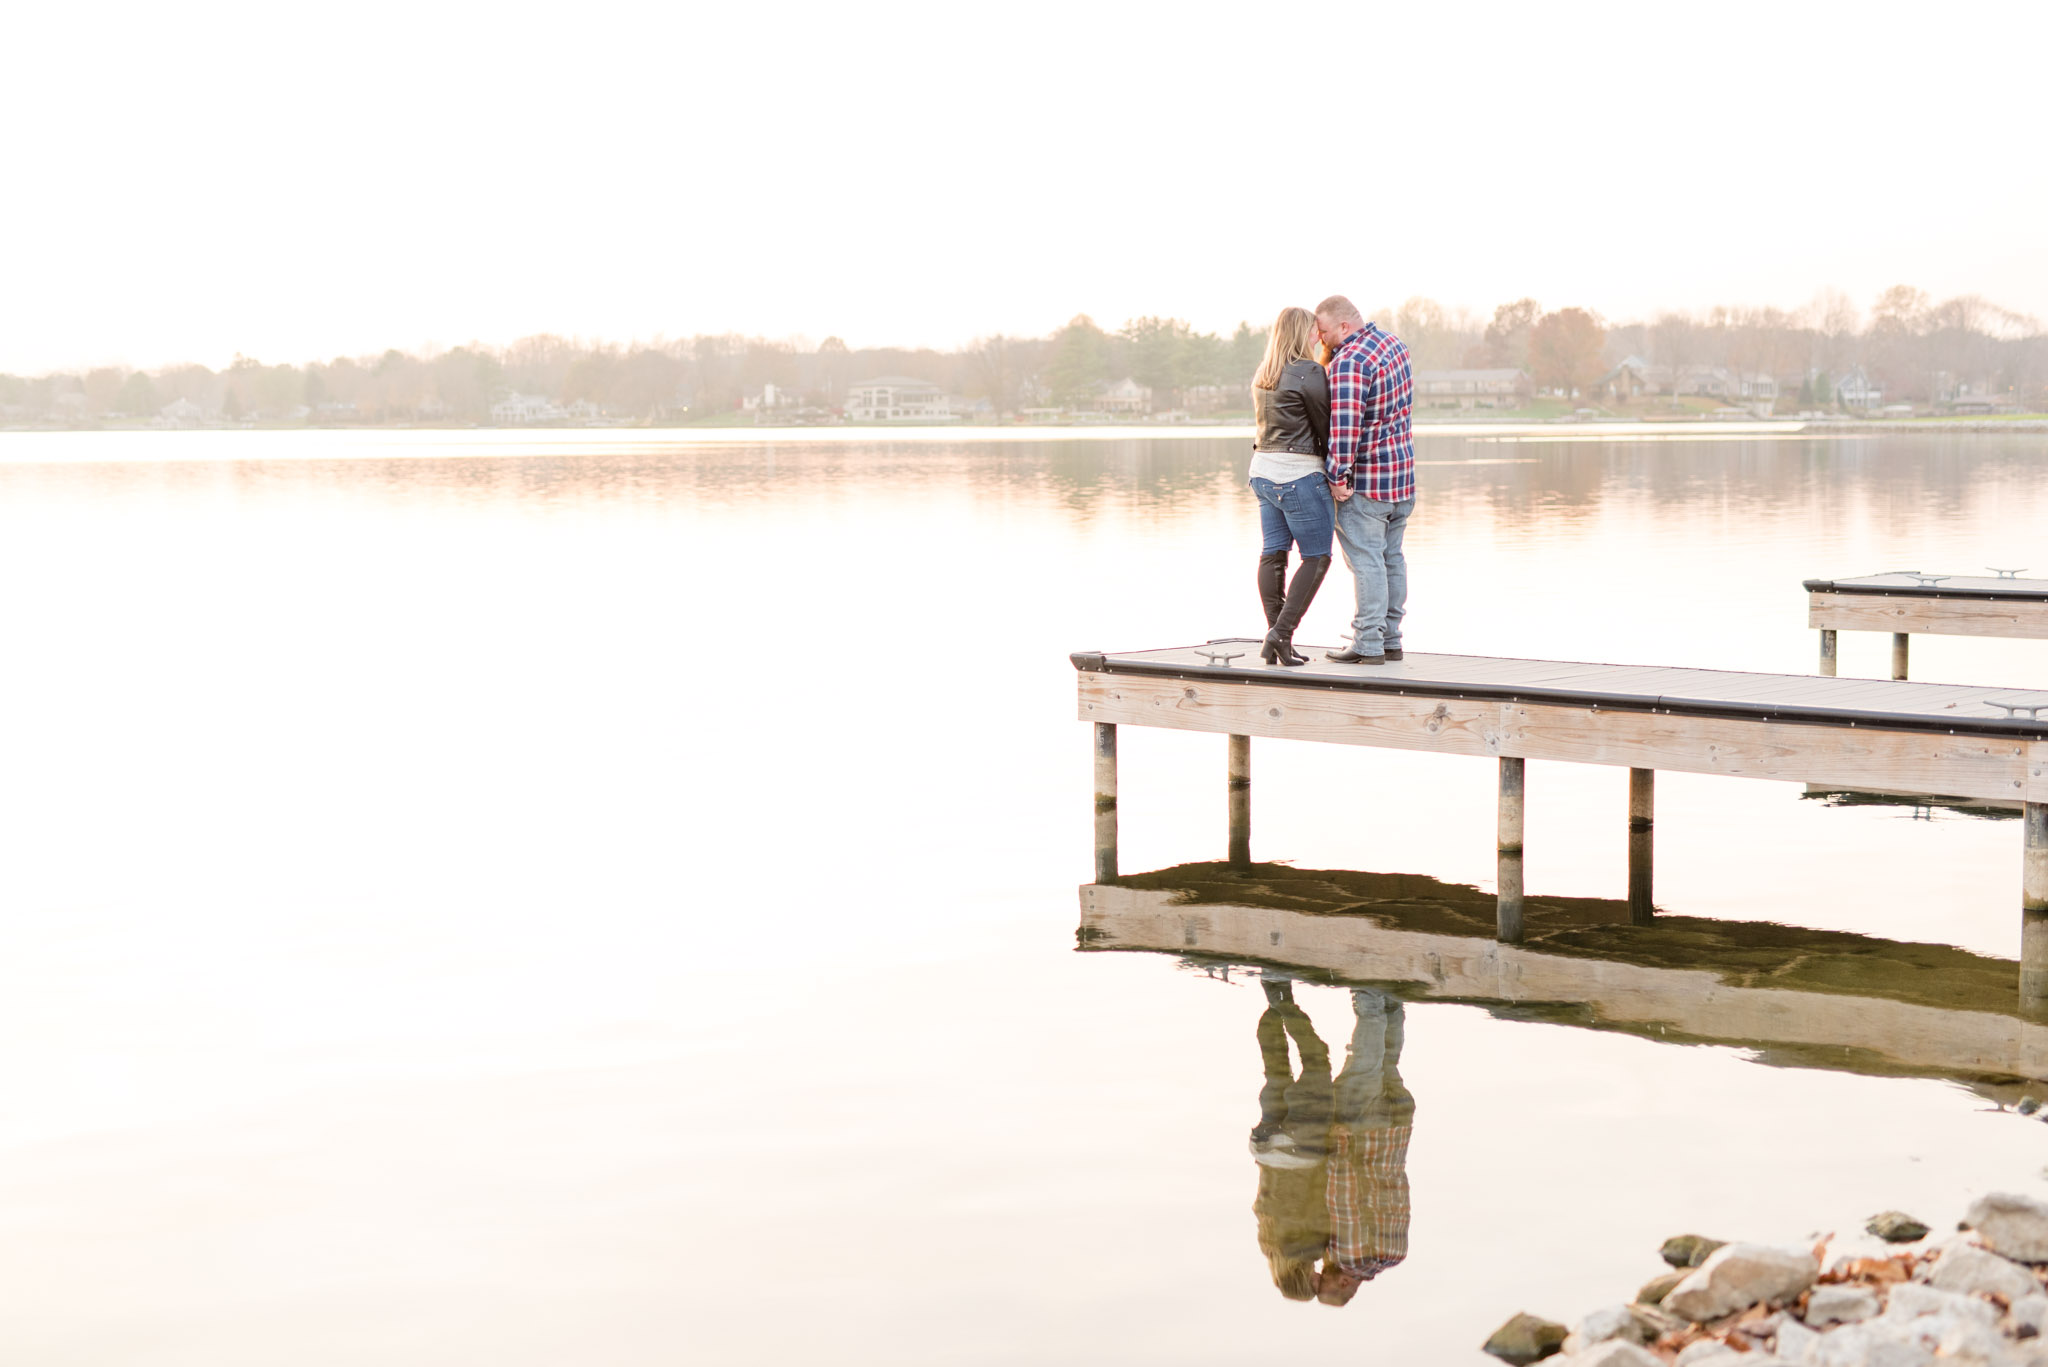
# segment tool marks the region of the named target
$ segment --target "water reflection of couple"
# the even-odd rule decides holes
[[[1345,664],[1380,665],[1403,658],[1401,627],[1408,590],[1403,540],[1415,497],[1409,352],[1400,340],[1369,321],[1343,296],[1331,296],[1313,311],[1286,307],[1276,321],[1252,388],[1257,432],[1248,478],[1260,507],[1262,542],[1257,583],[1269,630],[1260,653],[1268,664],[1303,665],[1309,661],[1293,649],[1292,638],[1329,567],[1334,535],[1355,577],[1356,603],[1351,645],[1325,657]],[[1302,558],[1291,583],[1285,582],[1290,545]]]
[[[1412,1130],[1414,1103],[1398,1072],[1405,1022],[1402,1002],[1376,989],[1352,991],[1355,1021],[1344,1069],[1332,1079],[1329,1053],[1284,979],[1265,979],[1268,1007],[1257,1024],[1265,1078],[1259,1095],[1260,1117],[1250,1142],[1260,1172],[1254,1208],[1259,1242],[1277,1287],[1289,1299],[1344,1306],[1360,1285],[1406,1258],[1410,1212],[1406,1157]],[[1302,1061],[1298,1078],[1290,1065],[1289,1038]]]

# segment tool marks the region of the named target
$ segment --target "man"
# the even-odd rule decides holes
[[[1337,538],[1355,578],[1356,607],[1351,648],[1325,655],[1336,662],[1376,666],[1403,658],[1401,628],[1408,588],[1403,542],[1414,499],[1414,461],[1411,420],[1412,382],[1408,350],[1398,338],[1364,319],[1348,298],[1334,294],[1316,307],[1317,338],[1333,352],[1329,370],[1331,408],[1327,471],[1337,509]]]
[[[1405,1164],[1413,1130],[1415,1102],[1399,1074],[1399,1059],[1405,1037],[1405,1013],[1402,1001],[1376,989],[1355,989],[1351,992],[1355,1023],[1345,1066],[1334,1082],[1334,1118],[1325,1189],[1331,1235],[1316,1289],[1320,1302],[1338,1307],[1349,1302],[1360,1285],[1405,1260],[1408,1250],[1411,1194]]]

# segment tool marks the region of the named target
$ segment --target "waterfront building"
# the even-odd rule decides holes
[[[845,418],[854,421],[882,421],[912,419],[946,419],[952,416],[945,394],[936,386],[924,381],[906,377],[885,376],[857,383],[850,388],[845,407]]]
[[[1527,377],[1517,368],[1469,369],[1416,370],[1412,375],[1417,406],[1432,408],[1479,408],[1511,409],[1519,406],[1528,385]]]

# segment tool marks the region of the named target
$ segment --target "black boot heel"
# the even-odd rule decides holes
[[[1291,633],[1284,634],[1277,629],[1269,633],[1264,643],[1261,656],[1266,663],[1287,666],[1299,666],[1308,664],[1308,658],[1295,651],[1291,643]]]

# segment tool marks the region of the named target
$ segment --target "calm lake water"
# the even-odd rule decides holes
[[[1467,1364],[1496,1323],[1524,1307],[1569,1320],[1638,1286],[1671,1233],[1798,1241],[1897,1206],[1943,1227],[1984,1189],[2047,1192],[2048,1128],[1996,1107],[2014,1089],[1634,1029],[1474,1001],[1408,1001],[1399,1073],[1414,1101],[1409,1252],[1341,1309],[1282,1298],[1257,1241],[1260,980],[1170,952],[1077,953],[1092,847],[1088,729],[1076,719],[1071,650],[1176,644],[1255,630],[1256,521],[1238,437],[718,434],[183,434],[0,435],[0,626],[14,727],[4,748],[6,950],[0,972],[0,1329],[10,1361],[58,1364],[1234,1363],[1278,1352]],[[2006,437],[1572,434],[1425,437],[1407,644],[1417,650],[1811,672],[1802,577],[2048,564],[2048,442]],[[1666,775],[1658,786],[1657,903],[1672,917],[1804,927],[2016,957],[2020,852],[2015,822],[1810,800],[1798,786]],[[1296,869],[1421,876],[1491,894],[1495,768],[1479,760],[1257,742],[1253,857]],[[1224,741],[1124,730],[1121,867],[1132,874],[1223,858]],[[1527,881],[1532,898],[1625,896],[1625,778],[1619,770],[1530,764]],[[1915,638],[1916,678],[2048,686],[2048,643]],[[1343,987],[1301,981],[1292,992],[1340,1068],[1354,1007]],[[1350,611],[1344,575],[1328,582],[1300,639],[1334,644]],[[1888,641],[1844,634],[1842,674],[1882,677]]]

